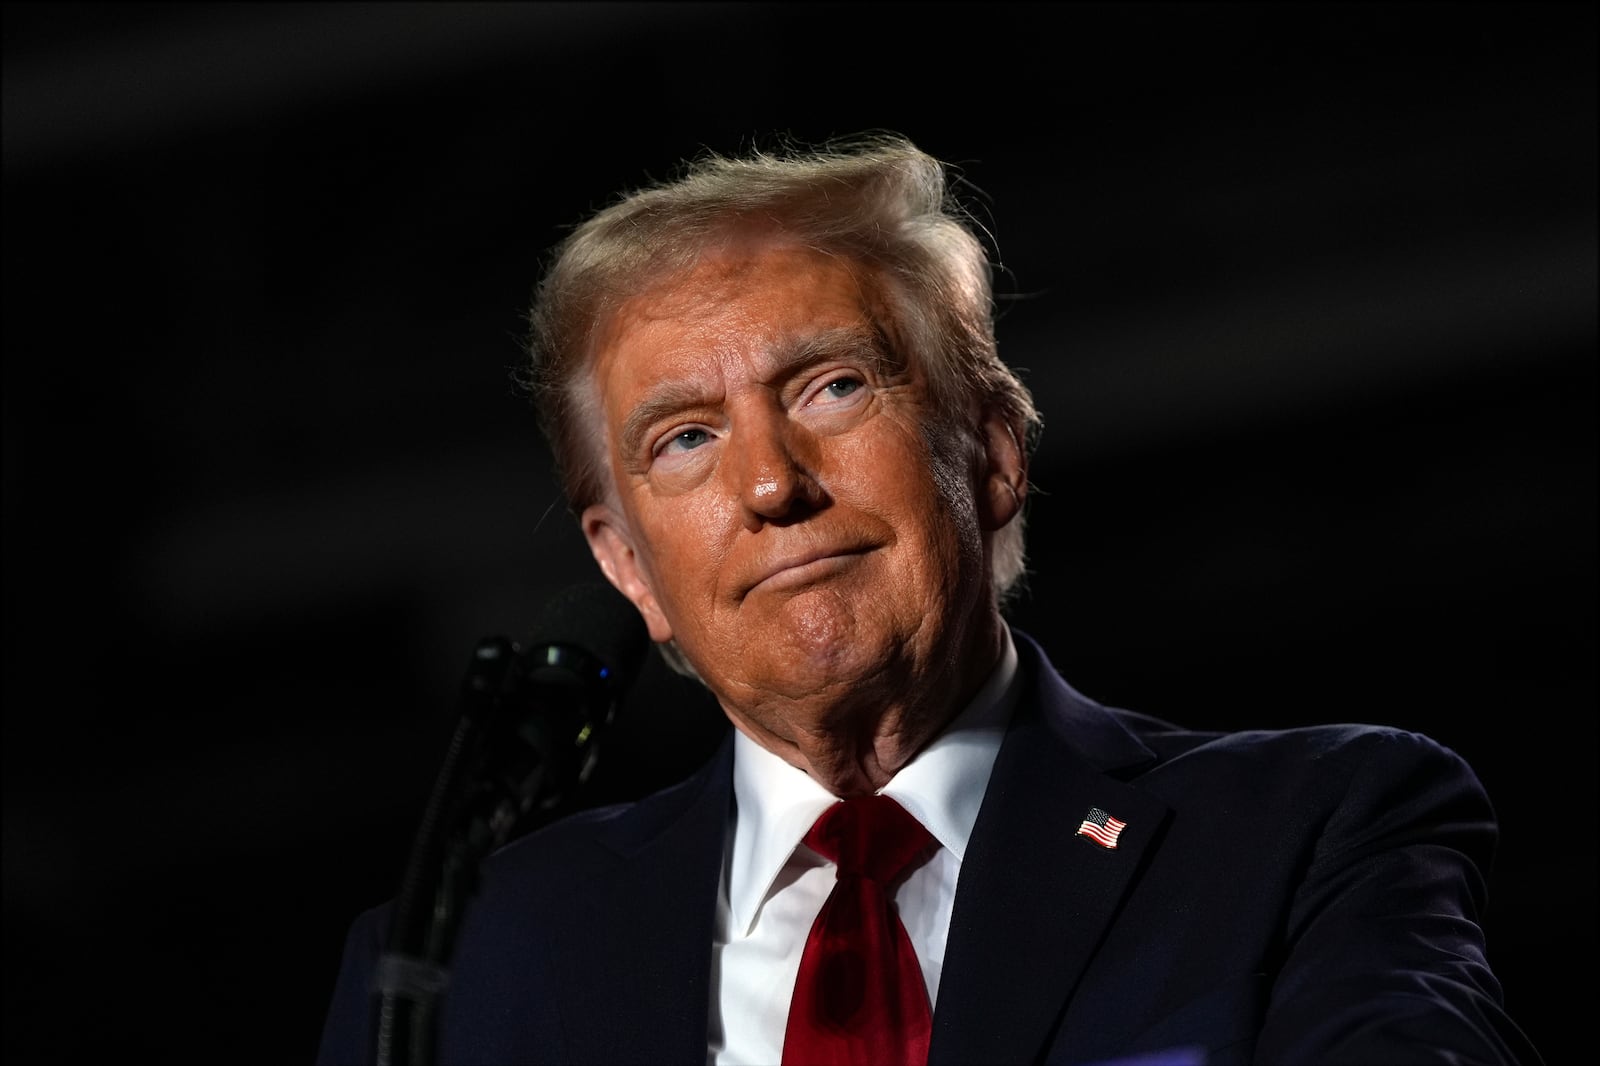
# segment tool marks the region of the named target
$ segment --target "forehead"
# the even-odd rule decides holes
[[[724,347],[772,345],[794,334],[851,323],[871,326],[878,317],[871,272],[857,262],[807,247],[768,240],[728,241],[705,250],[691,266],[654,282],[622,303],[598,332],[594,348],[596,368],[620,355],[669,354],[658,349],[681,343],[703,353],[707,344]]]
[[[652,285],[623,303],[604,328],[593,351],[587,383],[589,404],[606,445],[631,453],[643,428],[671,412],[721,401],[732,390],[775,385],[799,368],[833,352],[851,351],[880,363],[893,359],[872,310],[870,272],[851,260],[791,243],[768,241],[725,244],[709,249],[691,266]]]

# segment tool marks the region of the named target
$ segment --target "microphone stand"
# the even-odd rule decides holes
[[[507,841],[518,822],[536,807],[553,808],[593,772],[599,739],[613,719],[621,686],[626,683],[591,653],[574,645],[548,643],[526,652],[502,636],[483,639],[474,651],[460,694],[461,714],[418,830],[392,914],[389,939],[376,971],[378,1003],[376,1050],[377,1066],[433,1066],[438,1004],[449,984],[448,965],[465,908],[476,889],[482,860]]]

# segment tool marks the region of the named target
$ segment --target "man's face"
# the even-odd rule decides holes
[[[881,744],[883,731],[904,734],[925,718],[951,714],[993,663],[986,533],[1010,519],[1020,483],[1020,456],[996,456],[994,419],[960,429],[941,427],[916,362],[888,350],[870,274],[850,262],[792,245],[753,241],[719,247],[688,271],[625,303],[600,337],[592,368],[614,490],[581,518],[601,569],[640,607],[655,641],[674,640],[741,729],[790,760],[813,744]]]

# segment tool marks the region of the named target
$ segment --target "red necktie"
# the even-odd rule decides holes
[[[937,846],[925,827],[888,796],[876,795],[839,802],[822,814],[803,841],[837,866],[836,883],[812,926],[803,953],[789,1013],[783,1053],[783,1066],[897,1066],[926,1063],[931,1029],[931,1014],[926,986],[910,940],[892,902],[892,891],[913,865]]]

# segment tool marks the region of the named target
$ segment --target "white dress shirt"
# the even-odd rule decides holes
[[[790,1002],[808,932],[835,882],[834,865],[800,843],[815,819],[838,799],[807,775],[736,731],[734,772],[735,812],[732,816],[719,898],[712,961],[709,1063],[713,1066],[779,1066]],[[993,674],[951,725],[882,788],[925,826],[942,847],[905,879],[895,894],[897,909],[922,968],[931,1003],[936,1003],[949,925],[961,863],[1016,696],[1017,655],[1008,630],[1004,629],[1004,652]]]

